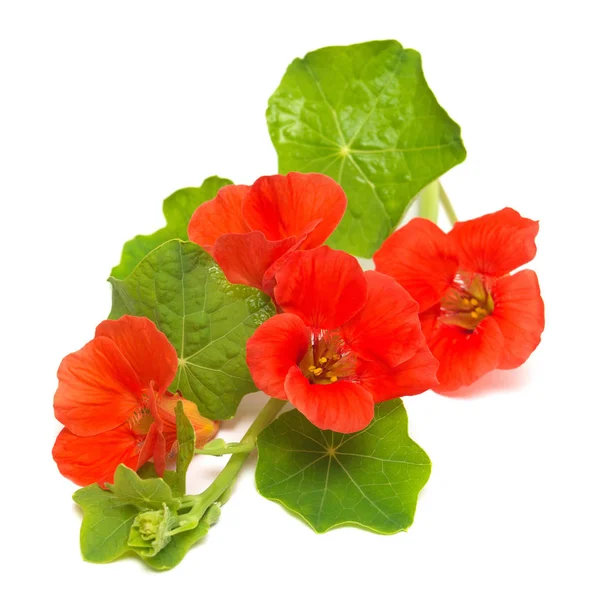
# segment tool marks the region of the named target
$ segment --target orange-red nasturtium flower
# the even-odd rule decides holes
[[[53,449],[53,456],[61,473],[79,485],[111,483],[117,466],[121,463],[135,470],[152,458],[158,475],[163,474],[167,457],[176,449],[176,429],[175,408],[179,400],[196,431],[196,446],[201,447],[215,435],[218,424],[201,416],[196,404],[166,391],[176,375],[178,364],[177,353],[164,334],[157,329],[153,322],[143,317],[123,316],[119,320],[101,322],[96,330],[95,338],[78,351],[68,355],[62,361],[58,371],[59,384],[54,399],[55,416],[65,427],[58,436]]]
[[[289,401],[317,427],[345,433],[361,430],[373,419],[374,403],[405,395],[421,393],[437,383],[435,374],[439,365],[428,350],[420,328],[417,303],[391,277],[372,271],[363,272],[356,259],[348,254],[323,246],[312,250],[295,252],[277,272],[274,293],[276,302],[282,311],[261,325],[247,342],[247,360],[251,374],[257,386],[269,395]]]
[[[233,185],[223,187],[214,199],[199,206],[194,213],[188,227],[189,239],[203,247],[217,262],[230,282],[259,288],[272,296],[275,272],[293,250],[304,250],[318,247],[328,238],[340,221],[346,209],[347,200],[343,190],[333,179],[321,174],[290,173],[286,175],[263,176],[251,186]]]
[[[447,235],[428,219],[416,218],[390,236],[373,257],[377,271],[390,275],[407,290],[418,303],[424,333],[433,354],[440,363],[438,377],[440,384],[434,391],[448,392],[471,384],[488,372],[497,369],[513,369],[524,363],[539,343],[544,326],[544,307],[536,274],[531,270],[523,270],[511,275],[512,271],[532,260],[536,254],[535,237],[539,228],[537,222],[522,217],[514,209],[506,208],[501,211],[456,224]]]

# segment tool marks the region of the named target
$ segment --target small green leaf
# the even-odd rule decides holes
[[[176,471],[177,476],[176,495],[181,496],[185,495],[186,489],[186,475],[187,471],[195,452],[195,442],[196,438],[194,429],[183,408],[183,404],[180,400],[176,405],[175,414],[176,412],[177,448]]]
[[[166,226],[150,235],[138,235],[124,245],[120,264],[113,268],[111,276],[119,279],[123,279],[128,276],[145,256],[151,251],[168,240],[175,239],[188,240],[187,228],[191,217],[196,208],[205,202],[214,198],[221,187],[232,184],[230,180],[214,176],[205,180],[200,187],[185,188],[177,191],[167,198],[163,204],[163,212],[167,222]]]
[[[171,489],[175,497],[179,496],[178,491],[178,481],[177,472],[170,470],[165,470],[162,476],[163,479]],[[152,462],[146,462],[137,472],[138,476],[143,479],[159,478],[159,477]]]
[[[374,421],[361,432],[346,435],[318,429],[296,410],[285,413],[260,433],[258,440],[259,457],[256,472],[257,490],[265,497],[278,502],[299,515],[317,532],[324,532],[341,525],[356,525],[380,533],[390,534],[406,529],[412,524],[419,492],[429,478],[431,466],[428,456],[408,435],[407,415],[401,400],[393,400],[376,405]]]
[[[80,542],[82,554],[85,560],[96,563],[109,563],[129,551],[128,540],[131,526],[139,511],[136,507],[124,501],[108,491],[101,489],[96,483],[76,491],[72,499],[83,509],[83,520],[80,533]]]
[[[267,119],[270,135],[279,157],[279,171],[321,172],[330,176],[342,185],[348,197],[348,208],[342,221],[329,240],[330,245],[361,256],[370,257],[397,225],[418,192],[445,172],[465,159],[466,153],[460,134],[460,128],[439,104],[425,81],[419,53],[402,47],[397,41],[374,41],[350,46],[322,48],[293,61],[288,68],[278,88],[269,100]]]
[[[136,472],[121,464],[116,468],[114,479],[114,483],[107,485],[108,489],[118,498],[122,501],[133,505],[141,509],[162,509],[164,505],[176,510],[179,506],[179,501],[173,498],[171,489],[167,483],[161,479],[141,479]]]
[[[246,341],[260,324],[274,314],[274,308],[268,296],[253,288],[230,284],[212,258],[195,243],[172,240],[160,246],[148,254],[125,280],[110,279],[114,289],[111,318],[117,318],[123,314],[144,316],[152,320],[176,348],[179,359],[179,367],[170,391],[181,391],[183,397],[196,403],[202,415],[215,420],[229,419],[233,416],[242,397],[256,390],[245,361]]]

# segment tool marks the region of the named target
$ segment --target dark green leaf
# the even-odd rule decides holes
[[[256,481],[259,492],[267,498],[278,502],[299,515],[319,533],[343,525],[357,525],[376,532],[390,534],[406,529],[412,524],[419,492],[428,480],[431,466],[426,453],[408,436],[407,415],[401,400],[393,400],[376,405],[374,421],[361,432],[346,435],[318,429],[296,410],[284,413],[260,434],[258,440],[259,457],[256,472]]]
[[[196,208],[205,202],[214,198],[221,187],[232,184],[230,180],[214,176],[206,179],[200,187],[185,188],[177,191],[167,198],[163,204],[163,212],[167,222],[166,226],[150,235],[138,235],[124,245],[120,264],[113,268],[111,276],[122,280],[129,275],[144,257],[152,250],[168,240],[175,239],[188,240],[187,229],[191,217]]]
[[[417,193],[428,184],[465,159],[466,154],[460,135],[460,128],[439,104],[425,81],[419,53],[402,47],[397,41],[376,41],[354,45],[320,49],[292,62],[269,102],[267,118],[270,135],[279,157],[279,171],[321,172],[332,177],[342,185],[348,197],[348,208],[342,221],[328,242],[333,246],[361,256],[370,257],[397,225]]]
[[[179,501],[173,498],[171,489],[167,483],[161,479],[142,479],[136,472],[121,464],[116,469],[113,484],[107,486],[112,493],[122,501],[134,505],[141,509],[162,509],[164,504],[170,508],[176,510],[179,505]]]
[[[80,541],[82,554],[85,560],[97,563],[104,563],[111,562],[130,550],[128,543],[131,526],[139,511],[136,507],[120,499],[110,492],[100,488],[96,483],[76,491],[72,499],[83,509],[83,520],[80,535]]]
[[[212,258],[196,244],[172,240],[160,246],[145,257],[132,273],[123,281],[110,278],[118,301],[114,303],[110,318],[117,318],[123,314],[144,316],[154,321],[159,329],[164,332],[177,351],[179,358],[179,367],[170,391],[181,391],[183,397],[196,402],[201,414],[209,418],[223,420],[233,416],[242,397],[256,389],[248,371],[245,359],[246,341],[260,324],[274,314],[274,308],[268,297],[254,288],[230,284]]]
[[[177,487],[176,495],[184,496],[186,490],[186,474],[190,463],[195,454],[195,442],[196,438],[194,429],[183,409],[183,404],[180,400],[176,406],[175,410],[176,414],[177,442],[177,457],[176,461]]]

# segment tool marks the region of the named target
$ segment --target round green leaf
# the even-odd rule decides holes
[[[245,361],[246,341],[260,324],[274,314],[274,308],[268,296],[253,288],[230,284],[210,255],[194,243],[172,239],[149,253],[125,280],[110,278],[113,289],[113,306],[110,317],[114,319],[126,314],[148,317],[164,333],[177,351],[180,365],[170,391],[180,391],[185,398],[196,402],[202,415],[217,420],[232,418],[243,395],[256,390]]]
[[[324,532],[341,525],[355,525],[380,533],[391,534],[408,528],[413,522],[418,494],[429,478],[431,466],[428,456],[408,435],[408,423],[406,411],[401,399],[378,404],[375,408],[375,418],[365,430],[352,434],[341,434],[318,429],[296,410],[285,413],[262,432],[258,439],[258,462],[256,472],[257,489],[264,497],[278,502],[301,517],[317,532]]]
[[[342,221],[329,240],[330,245],[360,256],[370,257],[397,225],[418,192],[428,184],[466,158],[466,152],[461,139],[459,127],[439,104],[425,81],[419,53],[402,47],[397,41],[375,41],[343,47],[328,47],[312,52],[290,64],[278,88],[269,100],[267,119],[270,135],[279,157],[279,171],[321,172],[330,176],[342,185],[348,197],[348,208]]]

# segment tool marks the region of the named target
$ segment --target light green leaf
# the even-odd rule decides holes
[[[270,135],[279,157],[279,171],[321,172],[330,176],[342,185],[348,197],[348,208],[342,221],[328,243],[356,255],[370,257],[397,225],[418,191],[466,158],[466,152],[460,136],[460,128],[439,104],[425,81],[419,53],[402,47],[397,41],[374,41],[350,46],[322,48],[293,61],[288,68],[278,88],[269,100],[267,119]]]
[[[195,452],[195,442],[196,438],[194,429],[183,408],[183,404],[180,400],[176,405],[175,414],[176,412],[177,448],[176,471],[177,476],[176,495],[184,495],[186,491],[186,475],[187,471]]]
[[[187,228],[192,214],[199,205],[214,198],[221,187],[232,184],[230,180],[214,176],[206,179],[200,187],[185,188],[177,191],[167,198],[163,204],[163,211],[167,225],[150,235],[138,235],[124,245],[120,264],[113,268],[111,276],[122,280],[129,275],[140,261],[151,251],[168,240],[175,239],[188,240]]]
[[[116,559],[130,550],[128,542],[131,526],[139,511],[136,507],[120,499],[110,492],[100,488],[96,483],[76,491],[72,499],[83,509],[83,520],[80,533],[81,552],[85,560],[96,563],[107,563]]]
[[[246,341],[260,324],[274,314],[274,308],[268,296],[253,288],[230,284],[212,258],[195,243],[172,240],[151,251],[125,280],[110,278],[116,299],[109,318],[117,318],[123,314],[144,316],[152,320],[177,350],[180,365],[170,391],[181,391],[184,398],[196,402],[201,414],[208,418],[219,420],[232,418],[243,395],[256,390],[245,361]]]
[[[406,529],[412,524],[419,492],[429,478],[431,465],[428,456],[408,435],[407,415],[401,400],[393,400],[376,405],[374,421],[361,432],[346,435],[318,429],[296,410],[285,413],[265,429],[258,437],[258,462],[256,472],[257,490],[267,498],[278,502],[299,515],[317,532],[324,532],[341,525],[355,525],[380,533],[390,534]]]
[[[176,510],[179,506],[179,501],[173,498],[172,490],[166,482],[159,478],[155,479],[142,479],[136,472],[121,464],[116,469],[113,484],[108,484],[107,487],[114,495],[124,502],[131,504],[141,509],[162,509],[164,504],[170,508]]]
[[[175,497],[179,496],[178,491],[178,481],[177,472],[170,470],[165,470],[162,476],[162,478],[171,489]],[[155,469],[153,462],[146,462],[137,472],[138,476],[143,479],[159,478],[159,476]]]

